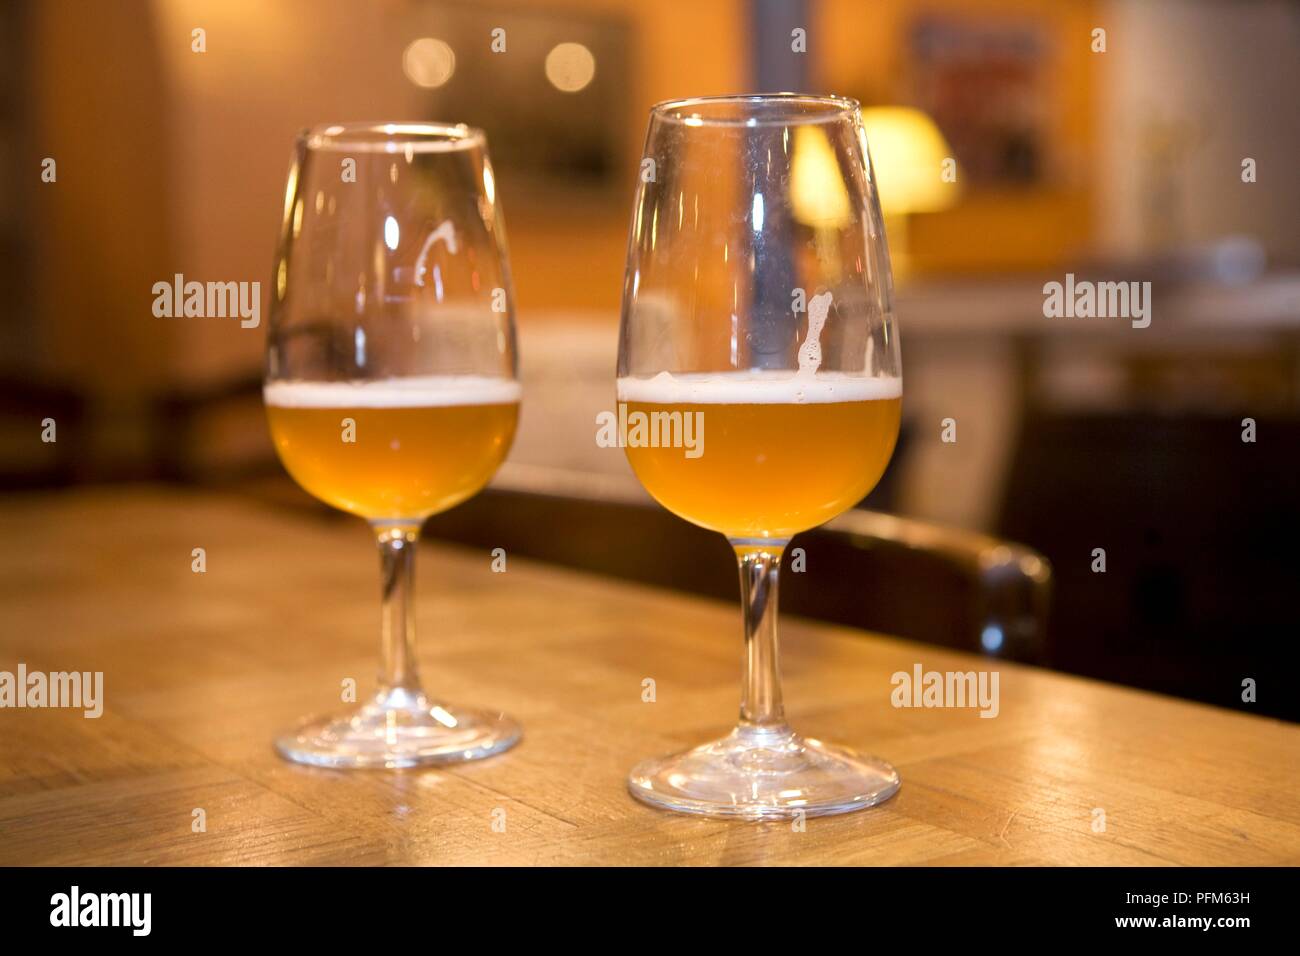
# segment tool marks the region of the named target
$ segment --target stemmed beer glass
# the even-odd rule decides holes
[[[727,737],[671,756],[644,761],[631,771],[628,788],[637,799],[662,808],[710,815],[766,818],[839,813],[879,803],[899,788],[899,774],[884,761],[796,734],[783,716],[776,631],[778,569],[789,538],[854,506],[875,486],[891,457],[899,428],[902,389],[888,254],[859,106],[849,99],[784,94],[701,98],[663,103],[652,109],[630,235],[622,315],[617,389],[629,422],[644,429],[641,442],[629,433],[625,450],[638,479],[661,504],[684,519],[726,535],[737,554],[744,614],[744,665],[739,723]],[[691,447],[667,439],[689,437]]]
[[[471,497],[487,483],[509,450],[515,431],[520,399],[506,242],[484,135],[468,127],[419,123],[318,126],[299,137],[288,179],[267,346],[264,397],[275,448],[290,475],[312,496],[370,521],[378,544],[382,576],[382,654],[378,692],[350,712],[311,721],[274,741],[281,755],[293,761],[331,767],[405,767],[474,759],[502,751],[520,739],[520,728],[501,712],[452,706],[426,696],[418,676],[413,605],[415,551],[422,521]]]

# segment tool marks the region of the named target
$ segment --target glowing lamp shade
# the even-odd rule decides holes
[[[863,109],[862,118],[869,146],[882,213],[887,217],[942,210],[954,204],[957,194],[957,184],[942,179],[942,162],[952,156],[951,148],[934,122],[922,111],[907,107],[888,106]]]
[[[807,225],[837,230],[852,220],[852,213],[849,197],[835,151],[824,132],[816,126],[797,126],[794,130],[791,169],[790,200],[795,219]]]

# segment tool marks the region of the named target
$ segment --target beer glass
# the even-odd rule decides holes
[[[672,513],[727,536],[737,556],[744,615],[743,682],[738,726],[727,736],[679,754],[644,761],[630,772],[629,792],[653,806],[707,815],[773,818],[840,813],[879,803],[900,787],[896,769],[876,758],[796,734],[783,713],[776,626],[778,569],[790,536],[822,523],[859,502],[875,486],[890,459],[898,432],[902,390],[889,261],[859,104],[849,99],[784,94],[700,98],[663,103],[652,109],[631,228],[623,303],[617,387],[627,458],[646,490]]]
[[[348,713],[316,719],[275,739],[276,749],[288,760],[329,767],[405,767],[476,759],[502,751],[520,739],[518,724],[498,711],[453,706],[427,696],[418,677],[413,602],[415,552],[422,521],[471,497],[487,483],[509,450],[515,431],[520,397],[505,234],[483,132],[460,125],[390,124],[333,125],[309,130],[299,137],[287,184],[267,345],[264,396],[273,442],[286,470],[310,495],[369,521],[378,544],[382,578],[381,664],[377,692]]]

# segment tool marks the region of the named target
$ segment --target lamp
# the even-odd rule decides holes
[[[890,243],[891,259],[896,277],[909,271],[908,216],[917,213],[937,211],[951,207],[956,201],[958,187],[956,181],[946,182],[942,177],[943,161],[952,157],[951,148],[932,119],[919,109],[898,106],[864,108],[862,118],[869,146],[877,191]]]

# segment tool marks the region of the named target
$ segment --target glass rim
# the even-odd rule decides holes
[[[830,122],[850,117],[860,112],[861,104],[854,98],[833,94],[811,94],[792,92],[758,94],[727,94],[682,98],[657,102],[650,110],[652,118],[693,127],[761,127]],[[788,113],[761,118],[757,116],[717,117],[707,118],[696,113],[692,115],[680,115],[693,106],[714,106],[723,104],[755,107],[782,104],[810,106],[817,108],[812,112],[797,112],[792,108]]]
[[[363,121],[342,123],[324,123],[302,130],[298,139],[310,150],[373,152],[450,152],[484,147],[487,141],[483,130],[463,123],[458,124],[424,121]]]

